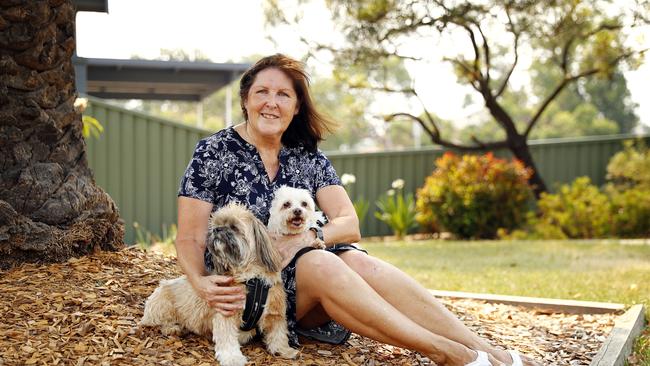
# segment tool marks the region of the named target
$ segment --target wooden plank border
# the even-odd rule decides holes
[[[591,314],[614,313],[619,312],[625,309],[625,305],[621,304],[570,300],[500,295],[434,290],[429,290],[435,297],[482,300],[487,302],[508,304],[556,312],[578,314]],[[645,308],[643,304],[633,306],[617,318],[613,329],[590,364],[590,366],[624,366],[628,357],[632,351],[635,339],[639,336],[645,325]]]
[[[499,295],[450,291],[428,290],[435,296],[439,297],[472,299],[479,300],[483,300],[487,302],[500,303],[520,306],[539,309],[539,310],[574,314],[596,314],[611,313],[625,310],[625,305],[621,304],[613,303],[583,301],[530,297]]]
[[[632,307],[622,315],[617,318],[616,323],[610,334],[599,351],[590,364],[590,366],[622,366],[626,364],[627,357],[631,354],[635,340],[639,335],[643,329],[645,324],[645,307],[641,303]]]

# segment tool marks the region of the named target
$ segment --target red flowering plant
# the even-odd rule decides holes
[[[510,231],[525,222],[529,201],[532,197],[532,191],[527,181],[533,172],[517,160],[510,161],[496,157],[491,153],[480,155],[465,155],[459,156],[447,151],[441,158],[436,160],[436,168],[417,192],[418,221],[425,227],[437,225],[461,238],[494,238],[500,228]]]

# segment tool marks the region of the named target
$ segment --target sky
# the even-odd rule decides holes
[[[252,54],[271,54],[279,52],[298,58],[305,54],[306,48],[296,38],[295,30],[279,29],[268,30],[264,25],[263,0],[242,0],[236,1],[216,0],[108,0],[109,13],[80,12],[77,16],[77,53],[80,57],[125,59],[135,55],[150,59],[158,57],[161,49],[183,49],[191,53],[198,49],[215,62],[237,61]],[[464,121],[482,106],[463,107],[465,96],[470,90],[466,87],[459,85],[449,65],[434,60],[429,63],[406,65],[415,80],[415,85],[428,109],[442,118],[457,121]],[[639,105],[637,112],[643,124],[650,125],[650,55],[646,55],[646,63],[638,70],[625,73],[633,100]],[[332,36],[333,25],[323,14],[322,3],[318,2],[305,11],[306,26],[300,30],[306,38],[321,39]],[[397,108],[404,108],[403,101],[396,99],[393,106],[390,99],[379,103],[390,112]],[[650,28],[645,29],[633,37],[636,41],[643,37],[646,47],[650,47]],[[322,59],[312,65],[325,74],[328,70],[327,59]],[[269,35],[277,41],[271,42]],[[420,106],[410,105],[416,110]]]

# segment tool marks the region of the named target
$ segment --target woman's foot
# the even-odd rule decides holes
[[[446,363],[441,363],[444,365],[457,365],[464,366],[468,365],[475,366],[507,366],[488,353],[480,352],[484,354],[480,356],[478,351],[467,349],[463,354],[462,358],[448,357]]]
[[[513,359],[511,355],[508,351],[496,349],[494,349],[489,352],[493,356],[501,363],[509,366],[513,365]],[[519,355],[524,366],[541,366],[543,365],[530,357],[519,354]]]

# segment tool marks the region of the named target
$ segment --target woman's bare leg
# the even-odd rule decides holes
[[[500,361],[511,365],[511,357],[507,352],[495,348],[470,330],[464,324],[427,290],[415,280],[394,266],[379,259],[355,250],[351,250],[340,254],[340,258],[356,272],[381,296],[402,313],[415,322],[430,331],[455,341],[475,350],[481,350],[487,352]],[[535,364],[528,360],[525,364]]]
[[[323,251],[311,251],[301,256],[296,265],[297,297],[297,319],[300,319],[311,310],[320,304],[333,319],[354,332],[381,342],[421,352],[440,365],[464,365],[473,361],[476,357],[476,353],[459,343],[431,332],[412,321],[380,296],[356,273],[334,254]]]

